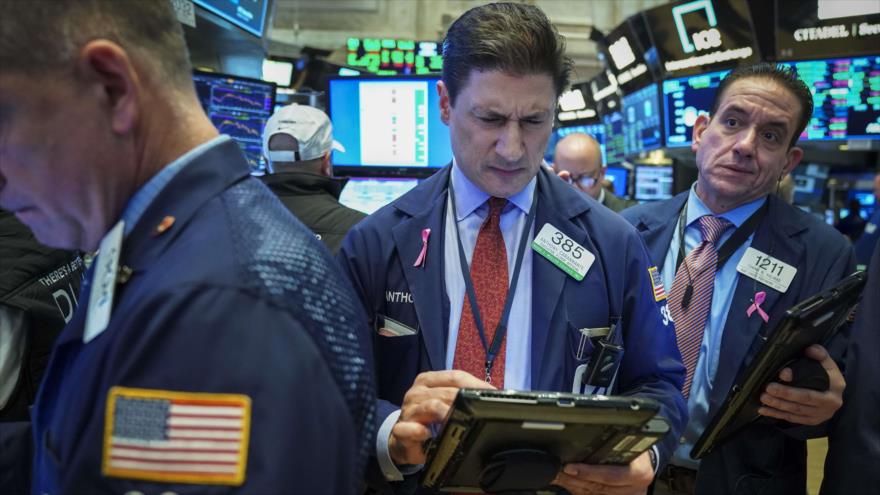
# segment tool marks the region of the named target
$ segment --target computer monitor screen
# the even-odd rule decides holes
[[[366,175],[357,171],[366,167],[394,168],[419,169],[430,172],[451,162],[452,156],[448,127],[440,120],[439,99],[435,86],[440,76],[414,76],[408,77],[334,78],[330,80],[328,100],[329,113],[334,129],[334,138],[345,147],[345,152],[333,151],[333,163],[342,175]]]
[[[267,7],[269,0],[193,0],[194,4],[198,5],[256,36],[262,37],[265,23]]]
[[[813,93],[814,111],[805,131],[801,134],[800,139],[813,140],[880,139],[880,56],[869,56],[865,57],[845,58],[792,62],[784,62],[780,64],[794,68]]]
[[[652,83],[647,86],[630,94],[625,94],[622,99],[622,107],[625,120],[623,128],[625,141],[625,155],[632,155],[662,147],[661,119],[662,113],[659,101],[658,88],[656,84]]]
[[[627,189],[629,170],[621,167],[607,167],[605,174],[605,178],[611,182],[613,186],[615,195],[622,197],[627,197]]]
[[[552,163],[555,147],[559,140],[572,133],[582,133],[590,135],[599,143],[603,165],[606,161],[605,156],[605,127],[603,123],[598,122],[596,123],[562,127],[555,130],[551,137],[545,157],[547,161]]]
[[[610,112],[602,116],[602,121],[605,128],[605,165],[611,165],[623,162],[626,155],[624,131],[624,119],[623,114],[620,110]]]
[[[673,196],[673,168],[670,166],[660,166],[638,165],[635,169],[634,194],[635,199],[641,201],[651,201],[667,199]]]
[[[274,111],[276,86],[272,83],[259,80],[224,74],[199,71],[194,71],[193,79],[198,97],[206,113],[220,133],[229,135],[240,145],[252,170],[258,172],[265,169],[265,162],[262,156],[262,133],[266,122]]]
[[[353,68],[380,75],[402,75],[440,73],[442,69],[441,45],[435,41],[421,41],[397,39],[350,38],[347,42],[347,53],[346,64]]]
[[[598,115],[588,82],[573,84],[570,90],[565,92],[558,98],[557,105],[557,119],[561,125],[569,126],[582,124],[598,120]]]
[[[692,140],[693,126],[698,116],[702,113],[709,113],[718,86],[729,71],[721,71],[693,76],[666,80],[662,84],[663,89],[664,123],[665,142],[667,147],[674,147],[689,146]]]
[[[860,215],[867,220],[873,215],[877,205],[876,197],[873,190],[850,190],[848,194],[850,201],[857,201],[860,206]]]
[[[400,197],[418,184],[418,179],[386,178],[350,178],[340,194],[339,202],[350,208],[371,214]]]
[[[303,68],[301,63],[294,59],[267,58],[263,60],[262,67],[262,79],[274,83],[280,87],[290,87],[294,80],[294,74]]]

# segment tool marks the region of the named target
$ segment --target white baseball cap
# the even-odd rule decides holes
[[[310,160],[319,158],[332,149],[344,152],[345,148],[332,138],[332,124],[324,112],[314,107],[296,104],[292,104],[282,108],[272,115],[267,122],[263,134],[263,155],[271,162],[294,162]],[[275,134],[287,134],[298,142],[298,150],[269,150],[269,141]]]

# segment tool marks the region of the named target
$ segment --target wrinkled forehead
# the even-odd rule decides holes
[[[802,106],[796,95],[789,89],[783,85],[767,77],[749,77],[736,80],[727,87],[721,97],[718,109],[719,114],[732,109],[738,109],[743,111],[760,113],[775,121],[783,121],[788,127],[793,128],[801,116]]]

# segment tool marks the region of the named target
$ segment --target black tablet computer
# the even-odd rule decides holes
[[[666,421],[656,416],[660,405],[651,399],[610,396],[593,396],[559,393],[494,390],[460,389],[440,434],[427,446],[427,461],[422,480],[423,486],[449,491],[470,491],[492,487],[492,492],[507,488],[536,489],[542,486],[517,486],[515,481],[504,485],[504,473],[517,475],[530,484],[542,478],[540,472],[543,464],[545,482],[552,481],[562,464],[570,462],[583,462],[595,464],[626,464],[649,448],[670,430]]]
[[[866,280],[866,272],[856,272],[832,287],[798,304],[787,311],[757,355],[735,382],[718,412],[712,419],[691,451],[691,458],[700,459],[743,427],[760,418],[757,409],[761,407],[760,396],[770,382],[776,380],[781,369],[790,365],[794,368],[794,381],[799,382],[798,369],[807,372],[811,367],[820,381],[824,379],[825,385],[811,388],[827,389],[827,375],[817,362],[803,356],[805,349],[814,344],[827,342],[837,331],[858,303]]]

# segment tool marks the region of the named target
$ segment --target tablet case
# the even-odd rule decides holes
[[[827,342],[838,330],[858,303],[866,280],[865,272],[856,272],[842,280],[834,286],[801,302],[787,311],[757,355],[733,385],[719,411],[712,419],[691,451],[691,458],[700,459],[742,428],[760,418],[757,411],[760,406],[760,395],[769,383],[775,380],[783,367],[791,367],[794,375],[793,385],[818,390],[828,390],[827,374],[816,361],[803,356],[804,350],[812,344]]]
[[[505,390],[460,389],[441,432],[427,447],[427,460],[422,481],[423,486],[448,491],[501,491],[509,489],[539,489],[547,486],[565,462],[625,465],[649,448],[670,430],[666,421],[655,417],[660,405],[651,399]]]

